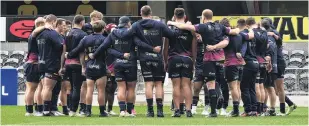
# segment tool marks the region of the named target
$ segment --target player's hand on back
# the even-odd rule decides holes
[[[124,57],[125,59],[129,59],[130,57],[130,53],[124,53]]]
[[[157,46],[153,48],[153,51],[157,53],[160,53],[161,49],[161,46]]]
[[[91,53],[88,55],[90,59],[94,59],[93,53]]]

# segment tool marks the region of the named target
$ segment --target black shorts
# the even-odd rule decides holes
[[[106,71],[106,67],[103,65],[98,68],[86,68],[86,78],[92,80],[96,81],[98,79],[102,77],[107,75]]]
[[[267,71],[266,70],[266,64],[259,64],[259,71],[258,71],[256,83],[263,84],[265,83]]]
[[[28,82],[39,83],[40,81],[40,74],[38,68],[38,64],[26,63],[24,66],[26,81]]]
[[[237,81],[235,80],[241,81],[242,79],[243,66],[241,65],[237,65],[239,66],[232,65],[234,66],[226,66],[225,69],[225,78],[227,81],[229,83],[233,81]]]
[[[206,81],[206,82],[211,81],[217,80],[216,79],[216,75],[219,75],[220,72],[224,72],[222,70],[223,61],[204,61],[203,64],[203,75]]]
[[[277,69],[278,69],[277,78],[279,79],[284,78],[285,70],[286,67],[284,66],[278,66]]]
[[[191,58],[189,57],[177,56],[173,56],[175,57],[171,57],[168,61],[168,68],[169,78],[179,78],[184,77],[192,79],[193,73],[193,62]]]
[[[194,80],[194,82],[204,82],[203,71],[203,62],[199,63],[196,62],[195,65]]]
[[[121,81],[132,82],[137,80],[137,66],[131,66],[128,64],[126,64],[116,63],[114,67],[115,79],[117,81]]]
[[[164,82],[165,77],[165,73],[163,61],[140,61],[140,64],[142,72],[144,79],[145,82],[152,81],[160,81]]]
[[[265,88],[274,87],[275,87],[275,81],[277,78],[277,74],[275,73],[266,73],[266,80],[264,86],[265,84]]]

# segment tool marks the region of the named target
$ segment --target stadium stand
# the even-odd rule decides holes
[[[296,82],[297,78],[295,74],[285,74],[284,76],[284,80],[285,90],[289,92],[295,91],[296,89],[295,88],[297,83]]]

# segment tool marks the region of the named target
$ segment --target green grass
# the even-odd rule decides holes
[[[217,117],[219,118],[207,118],[200,115],[196,115],[192,118],[186,118],[184,115],[180,118],[172,118],[171,115],[172,114],[168,107],[164,107],[165,114],[165,118],[149,118],[145,117],[146,110],[146,106],[139,106],[135,108],[138,114],[136,118],[127,118],[129,117],[122,118],[117,116],[115,117],[100,118],[97,114],[99,113],[98,107],[93,107],[93,111],[94,115],[90,118],[72,117],[25,117],[25,107],[19,106],[1,106],[1,124],[4,125],[245,125],[243,124],[255,125],[308,125],[308,108],[302,107],[298,107],[291,115],[283,117],[245,117],[229,118],[222,116]],[[114,112],[119,112],[119,107],[114,107]],[[203,109],[198,109],[200,114]]]

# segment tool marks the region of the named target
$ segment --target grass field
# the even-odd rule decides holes
[[[256,125],[308,125],[308,108],[304,107],[298,107],[291,115],[283,117],[245,117],[229,118],[222,116],[217,117],[219,118],[207,118],[204,116],[196,115],[192,118],[186,118],[184,115],[180,118],[172,118],[171,115],[172,114],[168,107],[164,107],[165,114],[165,118],[149,118],[145,117],[146,110],[146,106],[139,106],[135,108],[138,114],[137,117],[133,118],[125,117],[126,118],[116,116],[103,118],[98,117],[98,107],[93,107],[93,116],[89,118],[75,117],[24,117],[25,112],[24,107],[20,106],[1,106],[1,124],[4,125],[239,125],[243,124]],[[114,107],[114,112],[119,112],[119,107]],[[199,109],[199,113],[203,110]]]

